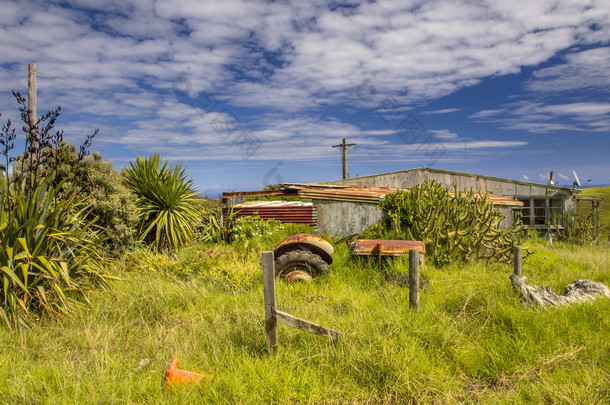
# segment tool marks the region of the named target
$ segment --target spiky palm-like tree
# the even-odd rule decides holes
[[[137,195],[136,203],[139,213],[139,231],[140,239],[153,245],[156,250],[170,252],[192,241],[195,229],[201,218],[201,211],[195,203],[196,191],[193,182],[182,168],[181,164],[171,165],[157,154],[144,158],[138,156],[135,162],[130,162],[130,166],[122,171],[124,184]]]

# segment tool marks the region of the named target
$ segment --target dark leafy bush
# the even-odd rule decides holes
[[[41,166],[37,171],[38,178],[52,178],[53,185],[58,191],[58,197],[67,196],[74,193],[87,200],[89,207],[87,219],[92,220],[97,218],[96,226],[100,227],[107,251],[117,255],[132,245],[135,240],[138,217],[135,201],[136,197],[122,182],[121,176],[114,168],[112,162],[104,161],[101,154],[94,152],[88,156],[80,156],[76,146],[63,140],[59,145],[46,147],[42,152],[47,164]],[[15,165],[18,176],[22,167],[29,167],[29,163],[24,163],[24,154],[17,158]]]

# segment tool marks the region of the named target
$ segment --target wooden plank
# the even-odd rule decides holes
[[[278,349],[277,336],[277,320],[275,306],[275,286],[274,255],[274,251],[263,251],[262,256],[263,284],[264,290],[265,320],[265,333],[269,351],[272,354],[276,354]]]
[[[340,334],[336,331],[326,327],[294,316],[277,310],[276,309],[275,313],[279,322],[283,324],[303,331],[322,336],[327,337],[332,341],[336,341]]]
[[[419,308],[419,249],[415,248],[409,250],[409,306],[414,310],[418,312]]]

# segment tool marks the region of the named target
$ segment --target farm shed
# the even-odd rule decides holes
[[[339,236],[360,233],[380,220],[385,214],[377,207],[386,194],[397,192],[396,188],[356,186],[337,184],[311,183],[282,183],[279,190],[269,190],[223,193],[223,198],[228,204],[230,199],[250,196],[279,195],[298,197],[311,200],[317,221],[316,232],[327,232],[329,236]],[[512,210],[521,208],[523,203],[510,198],[494,196],[489,197],[496,208],[502,212],[506,218],[502,225],[507,227],[512,223],[513,217]],[[239,209],[243,206],[239,204],[233,209]],[[283,222],[293,222],[289,217]]]
[[[366,187],[317,188],[310,185],[306,188],[299,189],[298,194],[303,198],[310,198],[317,209],[318,223],[317,232],[326,232],[331,236],[349,235],[362,232],[380,220],[384,214],[377,206],[386,195],[398,191],[394,188]],[[493,204],[505,217],[501,224],[504,228],[513,223],[513,209],[521,209],[523,204],[519,201],[509,198],[489,195],[489,199]],[[291,188],[299,185],[283,185]]]
[[[346,186],[388,187],[387,188],[407,189],[429,180],[435,180],[452,190],[455,183],[459,189],[466,191],[472,190],[479,193],[488,193],[495,196],[508,198],[521,201],[523,205],[522,212],[524,224],[529,227],[539,229],[547,229],[545,224],[553,215],[576,209],[576,195],[580,191],[571,188],[475,174],[423,167],[401,171],[328,182],[327,184]],[[513,218],[511,214],[509,222]]]

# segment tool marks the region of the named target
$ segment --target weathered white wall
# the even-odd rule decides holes
[[[351,202],[323,200],[312,200],[317,210],[317,232],[323,233],[327,231],[329,236],[334,237],[344,236],[362,232],[372,225],[379,221],[383,216],[383,212],[373,203]]]

